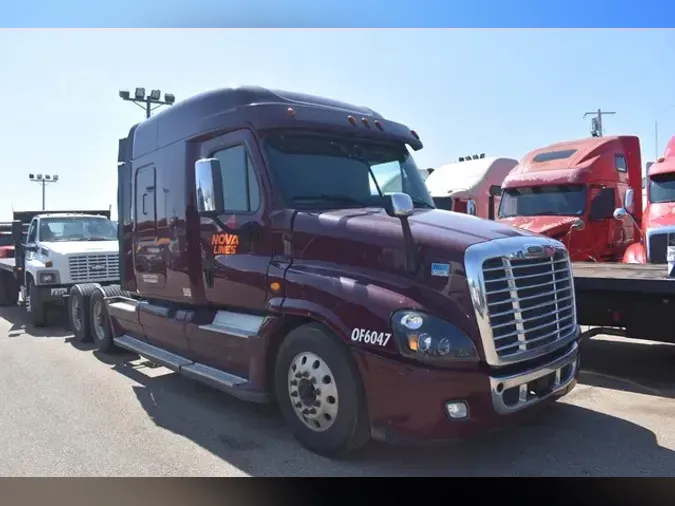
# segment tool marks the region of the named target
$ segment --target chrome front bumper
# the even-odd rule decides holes
[[[575,379],[579,361],[579,346],[575,340],[568,352],[563,356],[550,363],[533,370],[515,375],[489,377],[492,400],[495,411],[501,414],[511,414],[536,404],[566,389]]]

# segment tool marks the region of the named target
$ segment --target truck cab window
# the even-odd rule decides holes
[[[615,166],[617,171],[622,172],[627,172],[627,165],[625,156],[621,154],[616,154],[615,157]]]
[[[675,202],[675,174],[658,174],[648,178],[648,183],[649,201],[652,203],[658,203]]]
[[[290,133],[270,135],[263,142],[273,176],[287,204],[292,207],[306,207],[335,208],[381,206],[381,200],[377,187],[383,192],[403,191],[411,196],[417,208],[434,208],[433,202],[412,157],[403,144],[370,142],[326,135],[315,135]]]
[[[237,212],[254,212],[258,210],[260,203],[260,190],[251,158],[245,146],[237,145],[214,153],[213,157],[219,160],[221,167],[221,175],[223,187],[224,207],[226,211]]]
[[[37,238],[37,222],[33,221],[30,226],[29,232],[27,238],[26,243],[29,244],[35,243]]]
[[[515,188],[505,189],[502,195],[499,211],[499,218],[518,216],[543,216],[547,215],[560,216],[579,216],[583,214],[586,208],[587,188],[582,185],[549,185],[551,186]]]

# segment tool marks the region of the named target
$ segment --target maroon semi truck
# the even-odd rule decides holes
[[[455,439],[505,425],[568,393],[577,382],[579,338],[570,261],[561,242],[472,216],[435,209],[408,148],[422,149],[418,133],[369,109],[309,95],[240,86],[204,93],[183,101],[133,127],[120,143],[118,196],[121,286],[79,285],[71,293],[88,309],[84,323],[99,350],[127,349],[171,370],[252,402],[277,402],[296,438],[308,448],[323,455],[337,456],[364,445],[371,438],[387,441]],[[385,195],[370,181],[386,167],[401,172],[401,188]]]

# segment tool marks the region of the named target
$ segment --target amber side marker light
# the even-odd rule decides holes
[[[410,350],[413,351],[418,351],[418,344],[419,336],[416,334],[410,334],[408,337],[408,345]]]
[[[270,288],[273,292],[277,292],[279,291],[281,287],[280,283],[276,282],[274,282],[270,284]]]

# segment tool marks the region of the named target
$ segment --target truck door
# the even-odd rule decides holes
[[[27,233],[26,240],[22,248],[24,253],[23,264],[23,274],[21,277],[25,286],[27,284],[28,280],[26,276],[26,265],[36,256],[36,248],[38,240],[38,219],[34,218],[31,222]]]
[[[154,165],[137,168],[135,180],[135,218],[133,240],[134,268],[139,289],[155,290],[164,286],[165,282],[165,272],[161,249],[157,244],[156,201],[156,170]]]
[[[249,360],[246,333],[256,333],[262,322],[267,300],[267,274],[272,257],[271,242],[265,218],[264,175],[262,156],[252,135],[248,130],[240,130],[203,142],[199,149],[199,158],[216,158],[220,161],[224,200],[224,214],[215,219],[201,218],[202,280],[207,303],[215,309],[214,324],[200,327],[188,325],[188,336],[192,352],[199,356],[198,360],[237,374],[247,373]],[[238,329],[245,332],[231,332],[227,329]]]
[[[590,188],[591,194],[591,201],[589,219],[591,226],[590,233],[585,236],[591,239],[592,248],[600,257],[601,261],[613,261],[619,256],[623,254],[622,246],[623,242],[622,234],[623,230],[622,225],[613,219],[613,213],[617,206],[617,198],[615,189],[613,187],[592,185]]]

